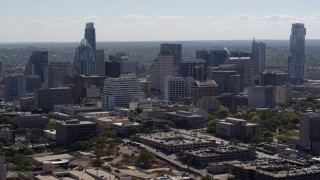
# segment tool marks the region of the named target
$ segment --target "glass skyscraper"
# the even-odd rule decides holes
[[[300,23],[292,24],[292,26],[290,40],[290,52],[291,54],[288,59],[288,72],[290,76],[291,83],[296,84],[301,84],[304,82],[306,66],[305,42],[306,29],[303,24]]]

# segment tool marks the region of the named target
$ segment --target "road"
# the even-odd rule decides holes
[[[188,169],[192,172],[202,176],[206,176],[207,175],[212,176],[211,174],[204,172],[200,170],[196,169],[192,167],[187,168],[189,167],[188,166],[183,164],[175,159],[174,160],[174,156],[169,156],[149,146],[145,145],[144,145],[146,149],[154,154],[158,157],[168,162],[173,165],[182,169],[186,171],[188,171]]]

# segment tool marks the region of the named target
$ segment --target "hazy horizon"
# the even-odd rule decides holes
[[[295,0],[278,0],[260,1],[252,0],[232,1],[210,0],[197,1],[193,0],[164,0],[160,1],[140,0],[119,0],[115,1],[95,0],[90,1],[72,0],[40,1],[36,0],[20,1],[13,0],[2,3],[0,9],[0,22],[2,26],[0,32],[0,43],[41,42],[79,42],[83,37],[86,22],[94,22],[96,30],[96,41],[120,42],[143,41],[163,41],[218,40],[251,40],[254,36],[258,40],[272,39],[281,40],[290,39],[291,23],[304,23],[307,30],[306,39],[320,39],[320,0],[310,0],[301,7],[301,1]]]

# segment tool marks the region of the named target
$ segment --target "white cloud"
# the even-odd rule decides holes
[[[143,15],[135,14],[130,14],[126,15],[121,15],[120,18],[127,19],[150,19],[151,17]]]
[[[46,23],[40,20],[31,18],[28,18],[24,23],[23,21],[22,25],[28,25],[37,26],[41,26],[46,25]]]
[[[80,19],[84,20],[88,20],[86,21],[91,20],[97,20],[101,19],[101,17],[94,15],[87,15],[84,17]]]
[[[281,20],[286,21],[290,21],[294,20],[299,21],[318,20],[320,19],[320,13],[317,13],[310,16],[302,17],[300,17],[291,15],[283,14],[275,14],[264,16],[257,16],[257,17],[244,14],[241,14],[235,15],[231,18],[238,20],[257,20],[274,21],[279,21]]]
[[[156,18],[166,20],[183,20],[187,18],[184,16],[156,16]]]

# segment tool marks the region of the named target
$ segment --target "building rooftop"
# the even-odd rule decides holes
[[[195,81],[195,84],[200,87],[205,86],[218,86],[214,80],[208,80],[206,81]]]
[[[195,156],[206,157],[210,157],[222,155],[226,153],[237,152],[243,151],[247,151],[250,150],[246,147],[238,146],[234,145],[230,145],[216,144],[215,146],[211,147],[198,149],[186,152],[188,153],[186,154],[197,155]]]
[[[69,161],[74,159],[74,157],[68,154],[60,154],[56,155],[52,155],[39,157],[35,157],[33,158],[36,162],[40,163],[51,162],[55,162],[63,160],[65,161],[67,160]]]

